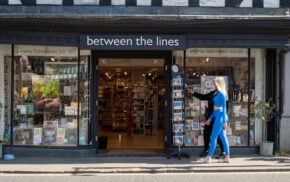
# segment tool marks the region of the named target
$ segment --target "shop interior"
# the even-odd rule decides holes
[[[99,109],[98,122],[99,120],[99,136],[107,138],[107,144],[105,149],[110,150],[134,149],[137,150],[141,149],[159,150],[164,148],[164,135],[163,133],[164,123],[164,59],[104,59],[99,59],[99,83],[98,87]]]

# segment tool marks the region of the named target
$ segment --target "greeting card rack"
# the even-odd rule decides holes
[[[177,146],[178,148],[177,152],[172,153],[167,156],[168,160],[172,157],[177,157],[175,158],[181,159],[182,157],[189,158],[188,154],[182,152],[181,150],[184,145],[185,133],[185,117],[184,96],[184,83],[183,79],[180,74],[178,65],[172,65],[171,69],[172,75],[172,124],[173,142],[174,146]]]

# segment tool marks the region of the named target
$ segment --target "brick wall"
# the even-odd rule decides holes
[[[290,7],[290,0],[0,0],[0,5],[101,5],[132,6],[182,6],[199,7],[197,6],[204,7],[240,7],[269,8]]]

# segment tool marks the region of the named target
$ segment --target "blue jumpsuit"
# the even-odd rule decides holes
[[[229,146],[228,141],[226,135],[226,130],[223,129],[223,125],[228,122],[227,110],[226,105],[226,99],[225,95],[221,92],[218,92],[213,99],[214,103],[214,106],[219,107],[221,107],[221,109],[214,110],[214,112],[210,115],[209,119],[212,120],[215,118],[215,123],[214,123],[212,132],[210,146],[208,154],[208,156],[213,156],[214,151],[216,147],[217,141],[217,137],[220,136],[220,138],[222,141],[225,153],[225,155],[230,155],[229,150]]]

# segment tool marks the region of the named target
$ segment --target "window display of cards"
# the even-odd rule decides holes
[[[45,128],[58,128],[58,121],[57,120],[55,121],[44,121],[43,126]]]
[[[185,142],[185,144],[190,145],[192,145],[194,140],[194,138],[190,137],[186,137]]]
[[[33,144],[36,144],[37,145],[41,143],[42,141],[42,133],[43,129],[41,128],[34,128],[33,133]]]
[[[192,125],[192,130],[199,130],[200,128],[200,123],[198,122],[193,122]]]
[[[57,130],[55,129],[44,129],[44,143],[51,144],[56,142],[57,132]]]
[[[173,98],[183,98],[184,96],[184,91],[182,90],[173,90]]]
[[[174,124],[173,127],[173,132],[180,133],[184,132],[184,124]]]
[[[185,123],[187,126],[191,126],[193,122],[193,120],[189,119],[188,118],[185,122]]]
[[[175,135],[177,136],[173,136],[173,140],[175,145],[180,145],[184,144],[184,136],[182,135]]]
[[[185,120],[184,119],[184,113],[183,112],[179,112],[177,113],[173,113],[173,121],[178,122]]]

